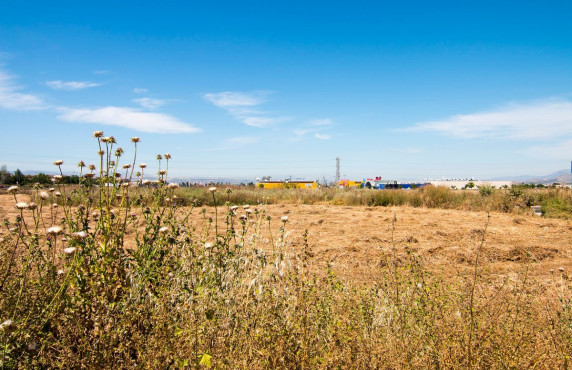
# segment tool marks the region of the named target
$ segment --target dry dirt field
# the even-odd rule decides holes
[[[404,255],[407,249],[422,258],[424,265],[430,270],[450,277],[470,268],[487,222],[487,213],[480,212],[404,207],[358,207],[314,205],[280,204],[257,207],[272,217],[273,236],[277,237],[281,216],[287,215],[288,248],[298,249],[302,247],[304,230],[308,229],[308,239],[311,250],[313,268],[318,271],[324,271],[328,264],[337,275],[357,283],[372,281],[377,268],[385,263],[395,245],[398,257]],[[530,276],[542,280],[550,280],[550,270],[564,267],[565,275],[572,272],[572,223],[568,221],[531,216],[497,213],[491,213],[483,248],[484,266],[488,273],[495,275],[511,276],[523,271],[528,266]],[[13,219],[17,214],[12,196],[3,193],[0,197],[0,220]],[[204,221],[199,209],[194,209],[191,219],[197,230],[204,228]],[[219,208],[219,222],[223,228],[224,209]],[[214,217],[214,209],[207,207],[206,214]],[[18,201],[28,201],[27,195],[18,195]],[[392,221],[396,217],[392,237]]]

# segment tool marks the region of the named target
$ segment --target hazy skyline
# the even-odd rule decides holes
[[[32,1],[0,3],[0,165],[6,164],[9,170],[51,170],[53,160],[63,159],[65,171],[75,171],[77,161],[97,162],[97,144],[90,134],[97,129],[116,137],[129,159],[132,135],[141,138],[137,161],[147,163],[151,174],[157,153],[171,153],[170,176],[253,178],[265,176],[313,179],[335,176],[335,157],[341,158],[341,177],[354,178],[374,177],[412,179],[448,177],[487,178],[528,174],[541,175],[569,167],[572,152],[572,29],[569,25],[572,3],[566,1],[532,2],[521,1],[413,2],[234,2],[226,1],[190,2]]]

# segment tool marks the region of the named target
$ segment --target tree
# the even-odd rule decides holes
[[[16,184],[22,185],[26,182],[26,178],[23,174],[19,169],[17,169],[10,180],[11,183]]]
[[[2,165],[0,169],[0,184],[7,184],[9,181],[10,175],[7,169],[6,165]]]

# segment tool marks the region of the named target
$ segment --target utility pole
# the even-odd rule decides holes
[[[336,173],[335,182],[336,186],[337,186],[340,180],[340,159],[338,156],[336,159]]]

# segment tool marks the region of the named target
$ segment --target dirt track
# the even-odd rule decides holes
[[[397,247],[398,255],[404,255],[406,247],[416,254],[422,256],[425,265],[434,271],[441,271],[446,275],[454,275],[458,271],[468,269],[474,257],[476,248],[480,243],[487,220],[487,213],[449,210],[401,207],[356,207],[317,205],[300,205],[282,204],[263,207],[272,218],[275,237],[278,233],[281,215],[290,217],[286,228],[289,232],[290,248],[300,248],[303,243],[303,233],[306,228],[309,232],[309,238],[315,268],[326,267],[328,263],[337,274],[357,282],[368,281],[375,271],[391,253],[393,244]],[[512,275],[523,270],[527,263],[531,276],[542,279],[550,279],[550,269],[565,268],[565,274],[572,273],[572,223],[568,221],[544,218],[536,216],[519,216],[511,214],[492,213],[485,237],[483,252],[485,267],[493,274]],[[0,197],[0,220],[12,219],[19,213],[14,207],[14,198],[3,193]],[[202,217],[197,210],[193,219],[198,228],[202,227]],[[395,215],[396,219],[392,242],[392,221]],[[28,201],[26,195],[19,195],[17,200]],[[213,215],[213,209],[207,209],[207,215]]]

